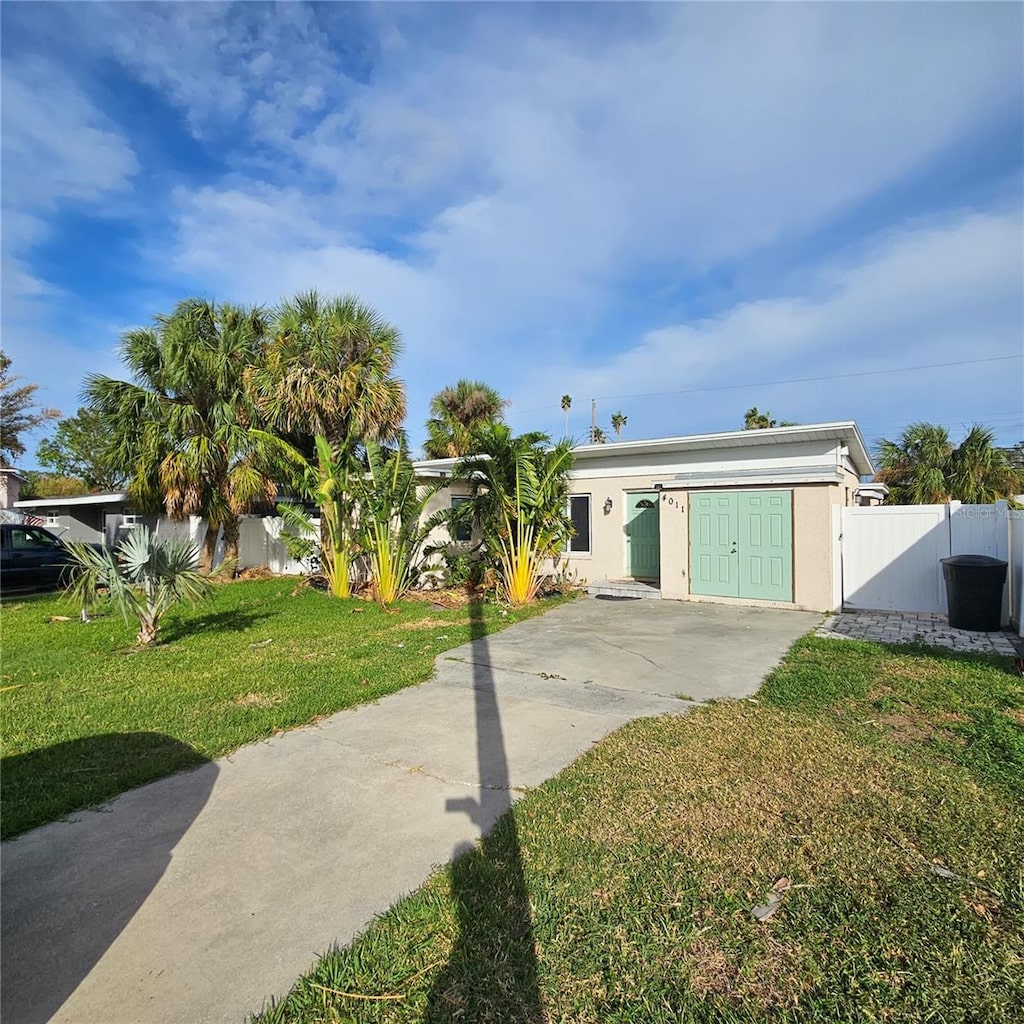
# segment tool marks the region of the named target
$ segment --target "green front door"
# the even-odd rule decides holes
[[[627,494],[627,521],[626,528],[628,576],[644,579],[660,579],[660,530],[658,493],[652,492]]]
[[[690,548],[691,592],[697,595],[734,597],[789,602],[793,601],[792,550],[792,492],[788,491],[695,492],[691,497]]]

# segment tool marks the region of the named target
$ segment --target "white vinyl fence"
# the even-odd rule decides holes
[[[841,604],[844,609],[865,609],[946,614],[947,610],[941,559],[958,553],[987,555],[1009,561],[1008,585],[1004,591],[1003,622],[1019,625],[1024,597],[1024,513],[1009,510],[1005,502],[989,505],[966,505],[956,502],[945,505],[852,507],[837,508],[838,542],[841,585]]]

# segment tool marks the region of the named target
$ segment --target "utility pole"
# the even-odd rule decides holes
[[[596,437],[597,420],[596,407],[596,399],[592,398],[591,415],[591,430],[589,439],[590,443],[595,443]]]

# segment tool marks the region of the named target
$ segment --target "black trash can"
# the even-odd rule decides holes
[[[1002,598],[1007,572],[1007,561],[981,555],[959,555],[941,559],[946,587],[949,625],[954,628],[988,632],[1000,630]]]

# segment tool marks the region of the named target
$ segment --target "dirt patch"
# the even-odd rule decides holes
[[[231,703],[237,707],[250,708],[271,708],[281,703],[283,699],[282,695],[278,694],[270,694],[251,692],[235,698]]]
[[[801,993],[809,988],[812,982],[803,960],[802,948],[796,943],[783,941],[767,934],[758,943],[758,948],[741,960],[735,952],[725,950],[710,937],[702,936],[689,944],[684,955],[694,993],[703,998],[710,996],[724,998],[735,1004],[754,1004],[764,1010],[796,1004]]]
[[[965,716],[950,712],[941,711],[930,713],[929,716],[893,713],[880,716],[877,722],[890,731],[892,737],[897,743],[908,744],[927,741],[936,738],[961,743],[965,742],[964,738],[948,730],[944,726],[966,720]]]
[[[1019,724],[1024,726],[1024,708],[1013,708],[1005,710],[1006,715]]]
[[[245,569],[238,573],[235,579],[239,581],[251,581],[266,580],[276,578],[276,574],[271,571],[268,566],[253,566]]]
[[[453,628],[468,625],[470,621],[465,619],[459,620],[446,620],[430,617],[423,619],[401,623],[398,627],[403,630],[422,630],[440,628]]]
[[[464,589],[432,590],[411,590],[404,596],[410,600],[434,604],[445,609],[457,609],[464,608],[474,599],[483,600],[483,595]]]

